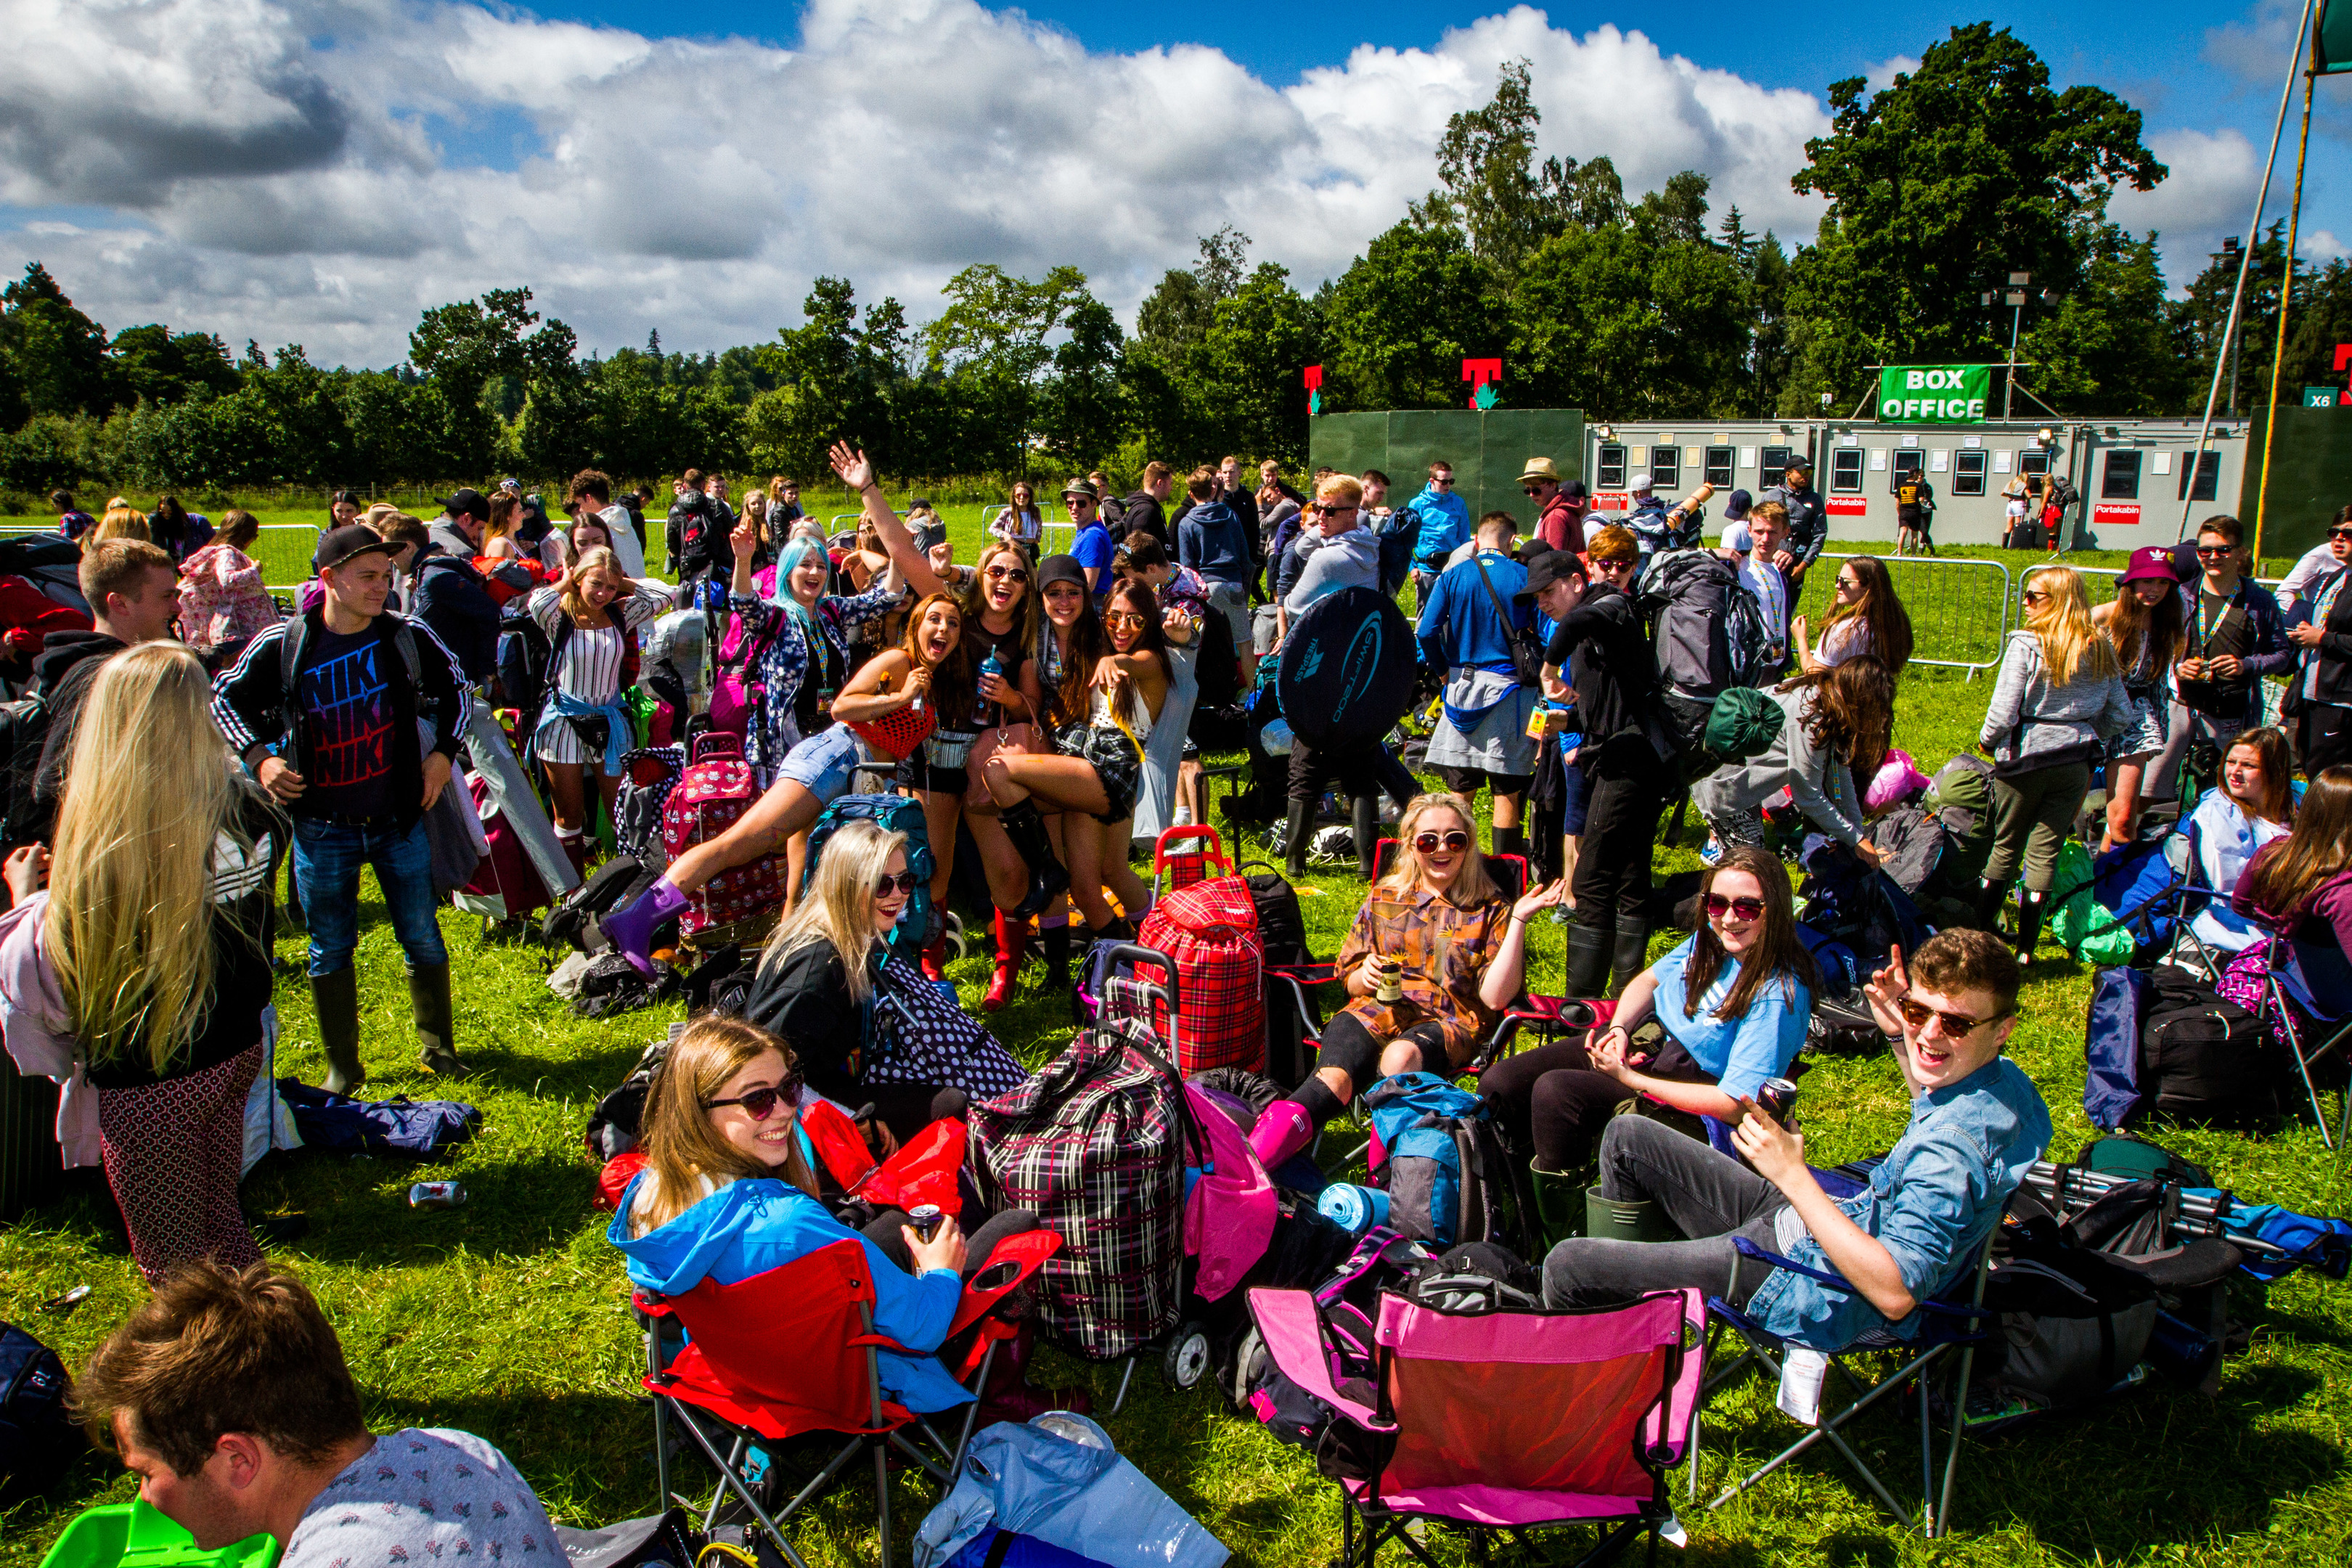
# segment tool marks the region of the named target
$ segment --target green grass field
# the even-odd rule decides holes
[[[481,1072],[462,1091],[486,1112],[481,1135],[428,1171],[391,1161],[299,1154],[265,1164],[247,1189],[256,1213],[307,1215],[309,1233],[274,1256],[313,1284],[337,1326],[379,1430],[411,1424],[469,1428],[506,1449],[560,1521],[585,1525],[644,1513],[656,1507],[649,1409],[635,1396],[641,1350],[579,1138],[589,1109],[679,1013],[675,1007],[582,1023],[545,989],[539,950],[484,942],[474,920],[445,910],[443,926],[460,975],[458,1044]],[[1952,1537],[1931,1549],[1896,1528],[1832,1458],[1805,1459],[1721,1512],[1689,1511],[1691,1563],[1890,1568],[1895,1564],[2321,1563],[2352,1560],[2352,1288],[2301,1275],[2235,1303],[2253,1337],[2214,1399],[2155,1386],[2103,1411],[1965,1451]],[[1320,1564],[1339,1541],[1336,1493],[1299,1452],[1276,1443],[1204,1389],[1175,1395],[1146,1369],[1111,1430],[1121,1449],[1250,1564]],[[0,1231],[0,1318],[25,1325],[77,1364],[142,1295],[139,1276],[110,1231],[104,1194],[84,1187]],[[2267,1137],[2150,1130],[2247,1195],[2326,1214],[2352,1207],[2341,1171],[2306,1123]],[[2088,972],[2046,962],[2028,987],[2012,1052],[2049,1099],[2063,1158],[2091,1135],[2080,1110]],[[1803,1089],[1810,1158],[1824,1165],[1887,1148],[1906,1116],[1899,1076],[1888,1059],[1822,1058]],[[380,1094],[435,1092],[413,1064],[398,954],[371,884],[364,892],[360,963],[367,1057]],[[0,1507],[0,1568],[29,1568],[77,1510],[131,1495],[124,1473],[92,1455],[52,1493]],[[1916,670],[1902,683],[1897,735],[1929,769],[1972,739],[1989,688],[1948,671]],[[1788,1441],[1767,1386],[1750,1382],[1719,1401],[1707,1423],[1702,1499]],[[869,1495],[854,1486],[796,1537],[813,1563],[873,1561]],[[1021,998],[993,1026],[1024,1061],[1042,1063],[1067,1040],[1066,1000],[1042,993],[1033,968]],[[1364,891],[1352,873],[1310,876],[1303,906],[1317,951],[1332,952]],[[1913,1426],[1892,1413],[1860,1428],[1857,1440],[1901,1497],[1916,1496]],[[282,1070],[314,1080],[323,1070],[306,986],[281,984]],[[457,1211],[410,1210],[404,1189],[422,1174],[462,1180],[471,1201]],[[1556,993],[1562,980],[1562,931],[1546,922],[1532,937],[1531,987]],[[1045,1379],[1087,1381],[1107,1407],[1118,1371],[1045,1355]],[[1696,866],[1696,830],[1660,848],[1660,872]],[[70,1315],[45,1315],[38,1303],[82,1283],[91,1293]],[[907,1529],[930,1500],[901,1480],[896,1508]],[[986,979],[976,956],[952,971],[970,999]],[[290,932],[278,952],[299,964],[303,946]],[[1267,858],[1253,836],[1242,854]]]

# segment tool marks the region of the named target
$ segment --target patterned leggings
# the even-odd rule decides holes
[[[263,1058],[259,1044],[246,1052],[199,1072],[138,1088],[98,1090],[101,1155],[106,1177],[126,1223],[135,1260],[150,1286],[160,1285],[173,1265],[207,1257],[233,1270],[262,1260],[244,1220],[236,1196],[244,1147],[244,1106]]]

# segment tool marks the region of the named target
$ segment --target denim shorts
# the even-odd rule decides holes
[[[777,778],[800,784],[817,798],[822,806],[848,793],[861,761],[861,748],[856,734],[845,724],[838,723],[798,743],[787,753],[778,769]]]

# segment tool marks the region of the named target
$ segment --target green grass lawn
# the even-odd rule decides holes
[[[274,1255],[314,1286],[340,1332],[377,1427],[447,1425],[480,1433],[513,1458],[559,1521],[585,1525],[645,1513],[656,1507],[650,1414],[635,1391],[641,1350],[579,1136],[590,1108],[680,1012],[675,1007],[583,1023],[547,992],[537,949],[482,942],[477,921],[446,910],[442,921],[459,975],[457,1043],[481,1071],[462,1091],[486,1113],[480,1136],[436,1167],[307,1153],[272,1160],[247,1187],[256,1212],[307,1215],[309,1233]],[[1932,1550],[1897,1530],[1832,1458],[1807,1458],[1721,1512],[1689,1511],[1689,1562],[1711,1564],[2085,1563],[2325,1563],[2352,1559],[2352,1288],[2302,1275],[2236,1303],[2253,1337],[2213,1399],[2158,1386],[2104,1410],[1964,1453],[1953,1537]],[[1276,1443],[1204,1389],[1178,1396],[1144,1370],[1126,1411],[1107,1424],[1122,1450],[1251,1564],[1320,1564],[1339,1541],[1336,1493],[1299,1451]],[[103,1193],[83,1188],[0,1231],[0,1318],[26,1326],[77,1365],[143,1294],[139,1276],[110,1229]],[[2152,1130],[2244,1194],[2326,1214],[2350,1207],[2345,1180],[2307,1124],[2268,1137]],[[2045,1092],[2067,1157],[2091,1135],[2080,1110],[2088,971],[2046,963],[2028,987],[2012,1053]],[[1906,1106],[1891,1060],[1822,1058],[1802,1093],[1811,1158],[1824,1165],[1886,1148],[1903,1128]],[[435,1092],[413,1062],[397,951],[371,884],[363,895],[361,952],[365,1050],[380,1094]],[[0,1508],[0,1568],[29,1568],[76,1510],[131,1495],[124,1474],[93,1455],[52,1492]],[[1989,687],[1928,669],[1903,681],[1897,735],[1929,769],[1973,738]],[[1766,1386],[1750,1382],[1720,1401],[1707,1421],[1703,1498],[1789,1440]],[[1034,968],[1020,1000],[993,1026],[1024,1061],[1042,1063],[1067,1041],[1066,999],[1042,992]],[[813,1563],[872,1561],[867,1495],[855,1486],[797,1536]],[[1364,892],[1352,872],[1310,876],[1303,903],[1313,946],[1331,952]],[[281,984],[281,1070],[315,1081],[324,1069],[306,985]],[[1859,1429],[1858,1442],[1901,1497],[1915,1496],[1914,1427],[1893,1413]],[[1531,987],[1557,992],[1563,977],[1561,929],[1539,922],[1532,939]],[[411,1210],[404,1194],[421,1174],[463,1181],[471,1201],[457,1210]],[[1046,1353],[1044,1378],[1088,1382],[1107,1407],[1118,1372]],[[1661,872],[1696,865],[1695,827],[1658,856]],[[91,1293],[69,1316],[44,1315],[38,1303],[82,1283]],[[977,955],[952,972],[971,1000],[986,978]],[[902,1481],[897,1507],[909,1527],[929,1501]],[[289,933],[278,952],[299,963],[299,933]],[[979,526],[968,507],[954,519],[961,533]],[[1269,858],[1254,836],[1243,855]]]

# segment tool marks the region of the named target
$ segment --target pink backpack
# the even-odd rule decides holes
[[[714,666],[713,685],[709,711],[713,730],[745,736],[750,724],[765,701],[765,686],[754,678],[766,651],[775,643],[782,615],[772,611],[760,617],[758,627],[747,627],[740,614],[731,614]]]
[[[749,763],[743,759],[741,736],[712,730],[693,740],[688,764],[663,806],[662,835],[666,851],[672,859],[729,829],[762,793]],[[751,941],[782,910],[785,897],[786,857],[773,852],[721,873],[694,895],[679,920],[682,941],[716,926],[750,922],[738,939]]]

